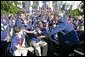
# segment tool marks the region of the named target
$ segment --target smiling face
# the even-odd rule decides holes
[[[21,15],[20,13],[20,17],[23,21],[24,20],[26,16],[24,16],[26,15],[22,13]]]
[[[54,18],[56,21],[60,20],[61,17],[63,17],[63,12],[59,10],[54,11],[54,12],[53,16],[54,14]]]
[[[56,21],[60,20],[60,16],[54,15],[54,20]]]
[[[43,28],[43,23],[41,21],[38,23],[39,27],[39,28]]]

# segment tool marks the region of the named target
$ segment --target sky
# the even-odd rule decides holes
[[[69,4],[69,5],[73,5],[72,10],[78,8],[78,5],[80,4],[81,1],[63,1],[63,5],[65,3]],[[42,3],[40,0],[39,3],[41,5],[39,7],[41,7]],[[20,5],[21,7],[23,7]],[[22,2],[22,1],[19,1]],[[32,3],[32,0],[31,3]],[[50,4],[51,5],[51,4]],[[52,6],[51,7],[52,7]]]
[[[78,8],[78,4],[79,5],[81,1],[63,1],[63,3],[66,3],[70,5],[74,5],[73,6],[72,10]]]

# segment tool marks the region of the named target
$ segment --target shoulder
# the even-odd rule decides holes
[[[12,38],[12,40],[13,42],[18,40],[17,34],[16,36],[15,34]]]

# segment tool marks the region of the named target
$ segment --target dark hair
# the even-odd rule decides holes
[[[43,26],[44,22],[43,21],[39,21],[37,23],[39,28],[40,24],[40,22],[41,22]]]
[[[20,17],[21,14],[25,14],[25,12],[21,10],[22,11],[18,11],[17,13]]]
[[[21,32],[20,31],[21,29],[17,26],[14,26],[14,30],[13,28],[14,32],[15,33]]]
[[[40,22],[43,23],[45,22],[42,21],[38,21],[37,23],[39,24]]]

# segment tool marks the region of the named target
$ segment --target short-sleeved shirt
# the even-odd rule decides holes
[[[12,41],[11,41],[11,46],[10,47],[12,50],[15,51],[17,48],[16,48],[16,45],[21,44],[23,43],[24,37],[22,37],[22,40],[17,35],[14,35]],[[22,41],[22,42],[21,42]]]
[[[1,39],[2,41],[6,41],[7,34],[8,34],[6,30],[1,30]]]

